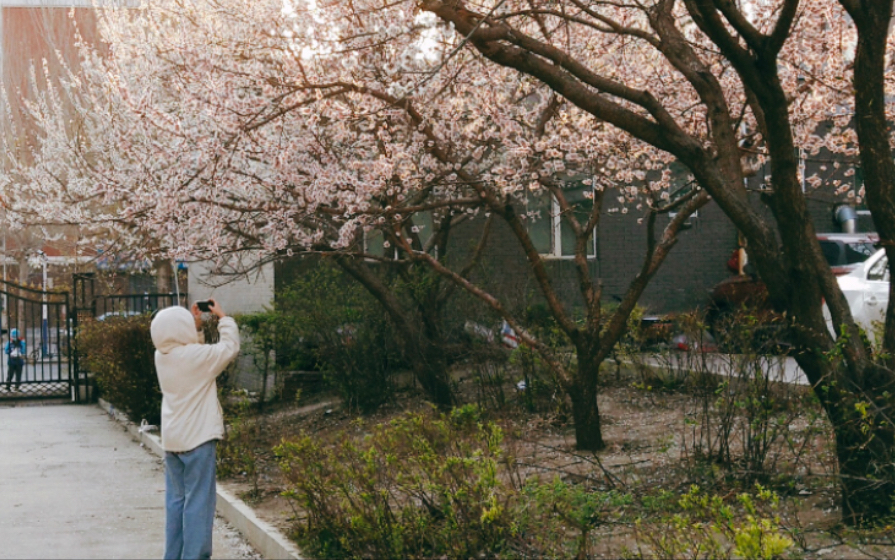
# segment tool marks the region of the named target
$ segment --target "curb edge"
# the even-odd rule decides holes
[[[260,519],[250,507],[218,484],[217,489],[217,512],[240,532],[247,541],[266,559],[301,560],[301,555],[295,546],[277,529],[268,523]],[[139,427],[126,418],[124,414],[114,409],[109,402],[99,398],[98,405],[125,428],[133,438],[159,457],[164,457],[164,452],[159,437],[146,432],[141,432]]]

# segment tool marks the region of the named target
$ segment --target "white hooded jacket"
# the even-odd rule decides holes
[[[210,345],[200,343],[193,316],[190,311],[182,307],[170,307],[160,311],[151,323],[151,334],[155,349],[155,364],[163,397],[161,413],[162,446],[166,451],[175,452],[189,451],[210,440],[224,438],[223,416],[217,396],[216,378],[238,354],[240,346],[238,328],[235,321],[229,317],[222,317],[218,324],[220,342]]]

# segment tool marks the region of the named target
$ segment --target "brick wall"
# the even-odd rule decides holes
[[[653,312],[679,311],[703,305],[707,301],[709,288],[727,276],[726,262],[736,245],[736,231],[717,207],[711,205],[699,212],[699,217],[691,220],[692,226],[682,233],[678,243],[643,295],[640,303]],[[602,217],[598,230],[596,257],[590,261],[591,274],[602,281],[605,305],[617,302],[625,293],[629,284],[640,271],[646,251],[646,225],[636,223],[641,215],[614,213]],[[476,279],[512,305],[541,300],[538,288],[519,245],[506,226],[496,221],[481,269]],[[573,307],[583,305],[574,263],[566,259],[553,259],[546,262],[553,284],[566,304]],[[461,254],[466,246],[472,247],[484,220],[478,217],[464,225],[454,236],[454,251]],[[662,216],[657,223],[659,232],[668,222],[669,218]]]
[[[731,274],[725,265],[737,245],[737,230],[716,204],[711,203],[699,211],[698,217],[690,219],[691,226],[680,233],[678,242],[643,294],[639,303],[653,313],[681,312],[706,305],[711,287]],[[606,213],[601,219],[597,235],[597,255],[591,262],[591,274],[602,281],[604,304],[611,304],[621,298],[641,268],[646,250],[646,225],[636,223],[642,215],[632,211],[626,214]],[[512,305],[539,300],[538,290],[518,243],[503,223],[495,222],[482,268],[476,279]],[[809,192],[808,207],[818,232],[839,231],[833,219],[833,208],[842,201],[830,188]],[[567,260],[550,260],[548,264],[552,280],[567,306],[582,305],[574,264]],[[453,249],[458,255],[470,252],[485,220],[480,217],[468,222],[455,233]],[[770,219],[770,212],[756,193],[752,198],[755,208]],[[859,219],[859,231],[874,231],[869,217],[863,216]],[[661,233],[669,218],[664,216],[657,219],[657,235]],[[749,186],[757,190],[759,177]]]
[[[690,220],[690,227],[680,233],[678,242],[643,294],[640,303],[651,313],[680,312],[706,306],[712,286],[730,275],[726,263],[737,246],[737,230],[716,204],[710,203]],[[640,271],[646,251],[646,226],[637,222],[644,215],[632,209],[627,214],[606,212],[601,219],[596,236],[597,254],[590,262],[591,275],[603,282],[603,304],[610,305],[623,297],[630,283]],[[473,274],[473,279],[512,308],[522,308],[543,299],[519,244],[502,221],[495,220],[482,263]],[[831,186],[806,192],[808,207],[818,233],[839,231],[833,219],[833,208],[845,198],[836,196]],[[479,216],[466,222],[452,234],[449,262],[455,270],[461,267],[476,245],[486,218]],[[575,268],[570,260],[556,259],[546,262],[552,281],[567,306],[582,306]],[[762,201],[759,192],[764,176],[760,173],[748,181],[753,207],[772,221],[770,211]],[[277,280],[296,277],[308,265],[297,260],[278,265]],[[872,220],[867,216],[859,216],[858,231],[874,231]],[[670,218],[662,216],[657,219],[657,236],[667,224]],[[829,173],[827,179],[850,180],[844,176],[845,165],[834,175]],[[808,176],[823,163],[808,162]],[[473,314],[472,309],[463,308],[462,313]]]

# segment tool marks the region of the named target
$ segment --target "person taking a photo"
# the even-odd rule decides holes
[[[158,312],[151,324],[151,335],[155,348],[155,364],[162,393],[161,424],[162,445],[165,451],[166,503],[166,534],[165,559],[206,559],[211,557],[213,525],[216,502],[216,442],[224,437],[223,415],[217,395],[216,378],[238,354],[240,347],[238,327],[214,299],[201,303],[218,319],[219,343],[205,345],[202,333],[202,312],[196,302],[189,310],[179,306],[166,308]]]

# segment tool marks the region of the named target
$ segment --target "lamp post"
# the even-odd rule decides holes
[[[48,354],[48,340],[49,342],[48,321],[47,290],[47,264],[48,260],[47,256],[43,250],[38,250],[37,253],[40,259],[42,267],[42,298],[43,302],[42,307],[41,338],[41,355],[44,359]]]
[[[4,227],[2,242],[2,256],[3,260],[2,267],[3,293],[0,297],[0,334],[2,334],[3,325],[9,332],[9,315],[7,307],[7,298],[6,291],[10,287],[6,285],[7,279],[7,245],[6,228]],[[0,359],[0,379],[5,379],[6,373],[4,370],[4,364],[5,360]]]

